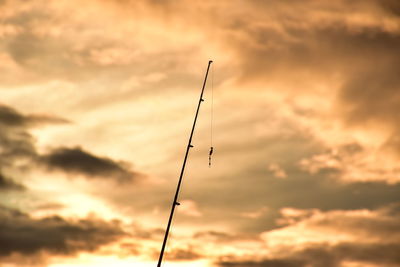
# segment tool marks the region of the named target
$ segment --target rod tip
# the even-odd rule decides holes
[[[213,61],[211,60],[209,60],[209,64],[213,63]]]

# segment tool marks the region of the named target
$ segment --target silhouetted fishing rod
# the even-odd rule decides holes
[[[209,60],[208,65],[203,84],[198,104],[193,124],[190,135],[182,167],[177,187],[175,195],[173,200],[170,214],[162,246],[158,262],[157,267],[161,267],[161,265],[164,253],[165,247],[167,242],[168,236],[172,221],[175,209],[176,206],[181,204],[178,202],[178,198],[180,189],[185,168],[190,148],[194,147],[191,143],[196,124],[199,111],[201,103],[204,101],[203,96],[204,91],[206,84],[210,66],[213,61]],[[213,148],[211,146],[210,152],[210,156],[211,156]]]

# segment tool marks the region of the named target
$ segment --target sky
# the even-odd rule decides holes
[[[74,267],[131,266],[146,267],[156,265],[208,61],[213,60],[188,161],[163,265],[167,267],[351,267],[400,266],[400,2],[396,0],[278,0],[226,0],[214,1],[164,0],[0,0],[0,266]],[[214,148],[212,167],[208,168],[208,154],[211,144]]]

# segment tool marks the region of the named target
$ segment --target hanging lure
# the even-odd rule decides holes
[[[213,152],[213,147],[210,147],[209,156],[209,169],[211,166],[211,161],[212,157],[211,159]]]

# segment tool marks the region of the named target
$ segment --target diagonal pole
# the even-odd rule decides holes
[[[188,143],[180,175],[176,191],[172,205],[170,214],[164,238],[162,245],[158,262],[157,267],[161,267],[161,265],[164,253],[165,247],[167,242],[168,236],[172,221],[175,209],[176,206],[181,204],[177,201],[178,199],[180,189],[187,160],[190,148],[194,147],[191,143],[196,124],[199,111],[201,103],[204,101],[203,96],[204,91],[206,84],[207,79],[210,66],[213,61],[209,60],[208,65],[200,96],[195,116]]]

